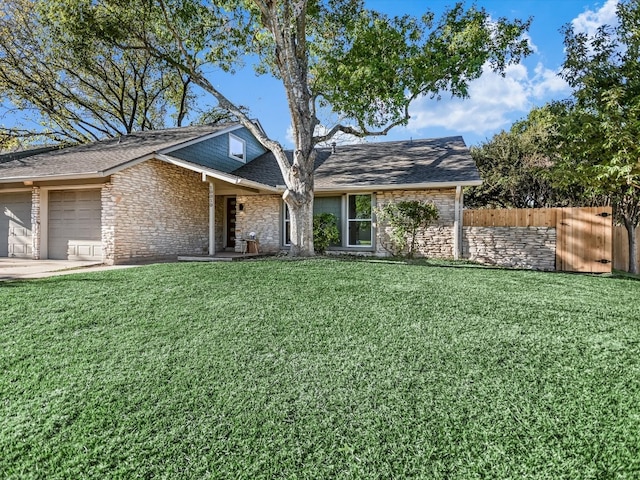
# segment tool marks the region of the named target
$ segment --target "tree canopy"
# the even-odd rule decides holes
[[[170,118],[175,125],[181,125],[193,102],[189,75],[169,66],[143,50],[134,51],[120,49],[88,33],[80,40],[61,27],[59,13],[47,3],[30,0],[0,0],[0,92],[5,100],[4,111],[23,122],[21,126],[0,129],[1,134],[21,142],[38,140],[79,143],[126,134],[135,131],[165,127]]]
[[[576,33],[569,25],[564,29],[566,54],[562,76],[574,89],[572,99],[554,104],[563,141],[562,145],[563,159],[561,171],[566,182],[580,185],[588,194],[605,196],[610,199],[617,219],[625,225],[629,234],[630,254],[630,271],[637,273],[634,230],[640,222],[640,112],[640,5],[634,1],[621,1],[617,8],[618,25],[604,25],[592,36],[582,33]]]

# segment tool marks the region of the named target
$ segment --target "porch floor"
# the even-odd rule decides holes
[[[223,251],[221,252],[217,252],[212,256],[208,255],[204,256],[178,256],[178,261],[201,262],[231,261],[242,260],[242,259],[258,257],[265,254],[247,253],[243,254],[243,253]]]

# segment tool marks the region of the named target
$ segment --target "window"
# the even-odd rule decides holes
[[[342,196],[333,196],[331,197],[314,197],[314,214],[325,213],[330,213],[336,217],[339,234],[339,239],[337,243],[332,243],[329,247],[340,247],[343,243],[343,231]]]
[[[246,153],[246,142],[242,139],[232,134],[229,134],[229,156],[234,159],[244,162],[246,161],[245,157]]]
[[[284,226],[283,224],[284,236],[284,245],[289,246],[291,243],[290,239],[291,237],[290,232],[291,234],[291,225],[290,214],[288,205],[284,204],[284,214],[283,218]]]
[[[330,246],[335,247],[364,247],[369,248],[373,247],[372,194],[358,194],[350,195],[319,197],[314,197],[314,214],[321,213],[330,213],[336,216],[339,233],[339,242]],[[283,235],[284,245],[290,245],[291,221],[288,206],[283,203]],[[344,237],[347,231],[347,238]]]
[[[348,246],[372,246],[372,218],[371,195],[368,194],[364,195],[348,195]]]

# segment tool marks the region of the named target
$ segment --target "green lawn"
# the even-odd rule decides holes
[[[98,273],[84,273],[35,281],[0,284],[0,478],[80,479],[131,478],[387,478],[569,478],[573,479],[640,478],[640,281],[628,279],[460,267],[417,266],[397,263],[314,259],[305,261],[253,261],[207,264],[167,264]]]

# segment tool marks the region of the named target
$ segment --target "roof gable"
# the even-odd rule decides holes
[[[199,142],[190,144],[184,147],[170,150],[171,156],[197,164],[208,168],[212,168],[227,173],[234,171],[246,163],[250,162],[264,154],[266,150],[249,131],[244,127],[240,127],[228,132],[220,132],[228,134],[218,134],[210,136]],[[229,155],[229,136],[231,134],[243,140],[246,148],[244,161],[233,158]]]

